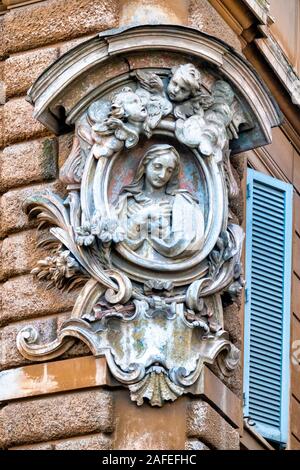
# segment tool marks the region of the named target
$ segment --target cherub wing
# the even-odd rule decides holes
[[[109,102],[104,100],[93,102],[89,108],[84,118],[80,122],[77,129],[77,132],[81,140],[90,145],[93,145],[95,141],[95,131],[101,135],[109,135],[114,132],[108,129],[105,123],[109,114],[110,106]]]
[[[146,106],[148,115],[144,124],[144,132],[150,137],[154,128],[157,127],[163,116],[168,115],[172,110],[172,105],[167,98],[164,89],[164,85],[162,79],[157,74],[146,71],[138,70],[136,72],[136,76],[139,83],[140,87],[136,92],[143,100]]]
[[[164,90],[162,89],[164,88],[163,83],[161,79],[157,74],[150,72],[140,70],[136,70],[136,77],[141,87],[145,89],[152,94],[153,93],[157,93],[163,95]]]

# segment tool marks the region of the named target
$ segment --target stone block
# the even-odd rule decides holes
[[[25,366],[32,363],[23,357],[18,351],[16,341],[17,335],[20,330],[29,324],[28,320],[21,322],[17,322],[0,329],[0,370],[6,370],[15,367]],[[36,328],[40,336],[40,342],[44,344],[54,340],[56,338],[57,324],[57,315],[45,318],[30,320],[30,325]]]
[[[63,43],[59,46],[59,56],[63,55],[64,54],[81,43],[93,37],[95,35],[88,35],[69,41],[67,41]]]
[[[0,105],[0,147],[1,149],[4,145],[4,117],[3,119],[4,114],[4,110],[2,105]]]
[[[46,49],[41,49],[18,55],[9,57],[4,63],[4,80],[6,88],[6,93],[7,97],[24,94],[26,94],[29,88],[44,70],[47,67],[58,57],[58,48],[48,48]]]
[[[205,444],[217,450],[239,450],[239,433],[218,413],[207,403],[202,401],[193,401],[188,405],[187,424],[187,433],[188,437],[196,438],[200,440]]]
[[[6,87],[4,81],[4,61],[0,61],[0,105],[2,105],[5,103],[6,99]]]
[[[29,445],[13,447],[9,448],[8,450],[20,450],[36,451],[40,451],[44,450],[48,451],[50,450],[54,450],[54,446],[50,443],[40,443],[33,445]]]
[[[234,345],[240,349],[242,347],[241,343],[242,331],[242,321],[243,309],[239,307],[236,303],[231,303],[233,304],[227,305],[224,309],[224,329],[230,334],[230,338]]]
[[[12,188],[22,185],[27,185],[34,182],[41,182],[45,180],[55,179],[57,172],[57,141],[53,138],[46,138],[44,139],[17,144],[6,147],[3,151],[0,158],[0,192],[4,192]]]
[[[24,201],[29,197],[39,193],[44,193],[48,191],[52,191],[63,197],[65,194],[63,185],[58,181],[47,184],[24,187],[25,188],[11,190],[2,195],[0,199],[0,237],[3,237],[8,234],[36,226],[37,224],[36,219],[30,220],[23,210]]]
[[[58,137],[58,165],[59,169],[61,168],[67,159],[71,151],[73,140],[74,135],[73,133],[69,133]]]
[[[102,434],[96,434],[98,435],[84,436],[75,438],[61,441],[54,444],[55,450],[112,450],[112,440],[109,436]]]
[[[71,0],[49,0],[46,2],[41,2],[33,5],[29,5],[25,8],[18,8],[7,13],[4,18],[4,37],[5,41],[4,50],[7,53],[31,49],[48,44],[68,40],[84,35],[116,27],[118,24],[118,3],[114,0]]]
[[[63,292],[54,287],[50,290],[46,290],[47,283],[39,280],[30,274],[10,279],[2,285],[2,310],[0,314],[0,322],[4,324],[21,320],[64,311],[71,309],[76,300],[79,291]]]
[[[212,5],[206,0],[191,0],[189,7],[189,25],[201,31],[214,36],[224,41],[240,52],[242,51],[241,43],[238,37]]]
[[[9,447],[46,441],[98,432],[113,432],[114,424],[113,402],[111,393],[103,390],[93,390],[74,393],[60,394],[33,400],[24,400],[12,403],[3,407],[0,412],[0,436],[2,436],[2,444],[5,448]]]
[[[226,386],[238,397],[242,400],[243,390],[243,376],[242,359],[242,355],[239,364],[234,371],[232,375],[223,378],[223,381]]]
[[[0,16],[0,39],[1,37],[0,44],[0,60],[2,60],[5,56],[5,52],[4,41],[2,39],[4,36],[4,16]]]
[[[33,117],[33,108],[31,104],[26,101],[24,97],[10,100],[3,105],[4,113],[4,145],[6,146],[12,143],[18,142],[23,140],[27,140],[40,137],[49,134],[49,131],[39,122]]]
[[[188,441],[187,439],[185,446],[185,450],[197,451],[204,450],[210,450],[204,443],[196,439],[189,439]]]
[[[29,230],[6,237],[0,245],[0,280],[5,280],[16,275],[28,273],[33,269],[38,261],[46,256],[48,252],[47,251],[37,247],[37,241],[38,235],[36,230]],[[41,235],[45,235],[44,231]]]

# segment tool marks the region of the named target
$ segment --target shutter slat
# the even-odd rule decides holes
[[[272,360],[271,362],[268,362],[268,358],[264,356],[260,356],[255,353],[253,353],[250,358],[250,364],[251,370],[254,369],[261,369],[262,372],[266,372],[266,369],[269,370],[270,374],[272,374],[272,377],[278,375],[280,375],[281,368],[281,364],[278,362],[277,363]]]
[[[276,400],[278,399],[280,402],[280,392],[278,393],[269,390],[266,392],[265,388],[256,384],[252,384],[250,393],[254,393],[253,394],[257,393],[257,395],[268,396],[274,397],[275,401]]]
[[[279,306],[274,307],[274,309],[273,311],[272,308],[274,305],[274,301],[273,303],[270,301],[266,299],[262,299],[262,297],[261,296],[261,300],[259,303],[259,296],[256,292],[255,298],[253,300],[253,305],[257,305],[262,309],[266,308],[267,309],[269,308],[272,315],[273,312],[275,316],[277,312],[278,313],[281,314],[282,310]],[[253,296],[253,291],[251,291],[251,292]]]
[[[283,212],[284,205],[279,209],[272,207],[272,209],[267,209],[266,206],[266,201],[261,199],[256,196],[258,195],[254,195],[255,205],[257,211],[262,210],[264,213],[274,217],[278,220],[284,221],[284,217]],[[256,212],[254,208],[254,213]]]
[[[261,283],[253,281],[252,286],[253,289],[254,287],[254,292],[258,295],[269,300],[271,299],[275,299],[280,302],[280,305],[282,302],[282,298],[278,292],[278,289],[273,288],[266,283],[265,283],[264,287]]]
[[[283,252],[282,246],[275,247],[272,243],[272,245],[270,245],[270,242],[266,240],[264,242],[261,240],[259,240],[252,243],[253,249],[254,252],[257,249],[263,249],[265,253],[278,256],[282,256]]]
[[[278,279],[274,276],[274,272],[270,270],[268,266],[258,266],[254,265],[253,270],[253,275],[254,279],[257,279],[266,280],[271,283],[275,286],[279,286],[280,290],[281,289],[283,284],[282,279]]]
[[[263,308],[261,305],[257,306],[255,304],[255,300],[253,300],[253,304],[252,315],[255,321],[255,322],[260,321],[264,321],[268,328],[270,327],[270,323],[272,320],[272,323],[273,327],[281,330],[282,321],[281,320],[281,314],[275,311],[273,311],[265,306]]]
[[[262,409],[261,411],[257,411],[259,410],[259,406],[256,406],[255,410],[250,407],[249,406],[250,414],[251,418],[255,421],[271,425],[274,425],[274,427],[279,427],[280,423],[280,421],[279,417],[275,416],[267,411],[267,410]]]
[[[261,354],[261,352],[256,352],[251,354],[249,364],[250,370],[249,374],[253,369],[254,373],[258,368],[258,374],[261,374],[260,380],[266,377],[270,374],[270,378],[273,378],[277,376],[281,370],[281,364],[278,359],[277,362],[275,360],[271,359],[266,355]],[[259,372],[259,367],[260,365],[261,372]]]
[[[252,417],[265,418],[267,423],[271,420],[277,422],[275,421],[279,421],[280,417],[280,413],[279,408],[277,410],[268,408],[264,406],[264,404],[258,400],[252,400],[254,406],[250,406],[250,412]]]
[[[274,220],[274,215],[273,211],[272,213],[259,210],[260,211],[254,211],[253,214],[253,220],[259,224],[263,223],[261,222],[263,221],[267,221],[268,225],[270,223],[273,228]],[[283,221],[284,219],[284,217],[281,213],[281,217],[278,218],[278,215],[276,218],[277,222],[279,220]]]
[[[278,415],[278,409],[280,406],[280,393],[279,395],[279,399],[277,398],[271,398],[271,401],[270,399],[270,395],[260,395],[257,393],[253,393],[250,389],[250,399],[251,399],[262,404],[260,405],[269,411],[269,412],[273,414],[274,412],[274,416]]]
[[[271,331],[268,331],[268,337],[269,337],[277,341],[281,341],[281,335],[279,331],[275,330]],[[256,321],[256,325],[251,325],[251,331],[253,331],[257,334],[264,333],[264,329],[263,331],[262,328],[258,328],[257,326],[257,322]]]
[[[256,226],[255,228],[256,232],[266,239],[268,240],[270,236],[270,231],[266,230],[262,227],[260,227]],[[281,242],[281,244],[284,240],[284,236],[282,235],[273,234],[272,237],[273,238],[278,242]]]
[[[268,195],[268,197],[265,197],[265,195],[257,191],[258,192],[254,192],[253,197],[253,199],[258,199],[263,202],[268,201],[268,207],[273,209],[273,207],[281,209],[283,209],[284,205],[283,201],[282,201],[279,199],[276,200],[276,197],[273,197]]]
[[[266,238],[269,239],[274,235],[272,234],[278,234],[276,235],[284,237],[284,230],[281,229],[283,228],[276,228],[276,224],[274,227],[274,220],[270,221],[267,219],[260,213],[253,217],[253,225],[254,231],[257,227],[259,229],[263,228],[265,229],[266,228],[270,230]]]
[[[258,210],[260,206],[261,208],[266,207],[266,199],[262,196],[258,194],[254,194],[253,197],[253,201],[257,210]],[[273,202],[272,207],[272,211],[276,216],[279,215],[280,215],[282,219],[283,208],[284,210],[284,204],[280,203],[278,204],[274,204]]]
[[[279,274],[281,277],[283,273],[281,266],[276,266],[273,262],[271,266],[270,264],[266,258],[263,258],[259,257],[254,253],[253,252],[252,258],[252,262],[254,262],[256,267],[256,271],[258,269],[262,269],[266,270],[266,272],[270,274],[271,273],[275,275]]]
[[[281,345],[280,348],[281,342],[281,338],[277,336],[274,337],[269,331],[264,332],[262,331],[258,331],[251,327],[250,330],[251,334],[251,338],[252,338],[256,339],[254,340],[262,343],[260,344],[265,344],[267,339],[268,344],[272,347],[276,348],[276,349],[281,351]]]
[[[255,238],[256,241],[263,244],[269,242],[269,240],[267,240],[265,236],[260,234],[260,233],[256,231]],[[278,250],[278,249],[282,250],[282,236],[280,240],[274,239],[272,236],[272,244],[274,247],[274,248]]]
[[[255,182],[254,189],[254,193],[261,193],[267,198],[274,198],[275,202],[284,201],[284,193],[285,192],[280,189],[276,189],[268,184],[262,183],[262,182],[258,180],[256,181]]]
[[[258,288],[266,290],[266,284],[269,291],[269,289],[271,289],[275,292],[277,292],[279,291],[277,290],[282,288],[282,282],[280,282],[272,281],[272,280],[268,278],[267,280],[265,277],[263,281],[262,278],[262,277],[257,278],[254,276],[253,275],[252,281],[252,285],[256,286],[255,287],[255,292],[257,287]],[[281,298],[279,293],[278,295],[281,299],[282,297]]]
[[[254,341],[250,342],[250,346],[253,350],[255,348],[256,353],[252,352],[250,358],[251,362],[255,358],[260,357],[264,357],[264,358],[266,362],[268,361],[273,364],[279,366],[280,362],[280,358],[276,358],[275,354],[270,351],[261,348],[259,344],[258,344]]]
[[[252,251],[254,258],[262,259],[264,260],[268,260],[271,265],[271,263],[273,264],[280,267],[282,266],[281,261],[282,263],[282,252],[278,254],[277,254],[273,252],[267,252],[264,247],[260,249],[256,247],[254,247]]]
[[[263,336],[264,335],[258,335],[257,333],[250,329],[251,333],[251,340],[254,341],[259,344],[259,349],[274,352],[278,351],[277,352],[281,353],[281,341],[279,344],[276,340],[272,340],[267,333]],[[266,345],[266,341],[267,339],[267,343]]]
[[[251,322],[251,327],[255,326],[259,327],[263,330],[269,329],[270,325],[270,319],[268,315],[268,311],[264,310],[259,310],[253,306],[252,312],[252,316],[255,320]],[[280,333],[281,335],[281,330],[278,326],[278,324],[280,328],[281,324],[281,319],[275,319],[273,316],[272,319],[273,329],[277,329],[279,335]]]
[[[280,363],[275,361],[274,358],[270,358],[266,355],[262,355],[261,351],[257,351],[259,352],[251,352],[251,354],[250,359],[253,364],[255,360],[256,361],[261,361],[263,358],[266,368],[269,367],[269,370],[270,368],[270,364],[273,365],[273,369],[276,370],[280,370]],[[274,370],[272,373],[271,370],[270,370],[270,374],[272,374],[272,378],[274,375]],[[265,373],[267,374],[268,373],[268,369],[265,369]]]
[[[258,266],[259,265],[261,264],[268,267],[270,271],[273,271],[273,269],[277,269],[275,270],[282,275],[283,271],[282,262],[282,256],[280,260],[280,257],[276,258],[275,256],[271,257],[267,256],[265,252],[262,250],[255,249],[257,250],[253,250],[252,256],[252,260],[256,262]]]

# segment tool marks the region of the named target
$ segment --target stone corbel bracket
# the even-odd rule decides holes
[[[170,56],[180,54],[211,67],[218,74],[220,74],[235,88],[243,109],[249,116],[249,122],[254,124],[240,130],[239,138],[231,142],[231,155],[271,143],[271,128],[281,124],[282,117],[278,107],[265,85],[259,78],[250,64],[232,48],[222,41],[192,28],[170,25],[147,25],[110,30],[102,33],[68,51],[43,72],[28,92],[28,99],[34,107],[34,116],[47,127],[57,134],[63,133],[74,124],[91,103],[102,96],[106,90],[119,83],[124,84],[124,75],[129,75],[135,69],[154,67],[149,54],[162,51]],[[142,53],[149,59],[141,63],[137,56]],[[155,61],[159,67],[159,61]],[[138,66],[134,66],[137,60]]]

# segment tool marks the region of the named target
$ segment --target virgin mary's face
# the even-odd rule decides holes
[[[161,188],[167,184],[172,176],[176,166],[176,160],[174,154],[171,152],[155,157],[147,164],[145,176],[146,176],[146,181],[150,183],[153,187],[158,189]]]

